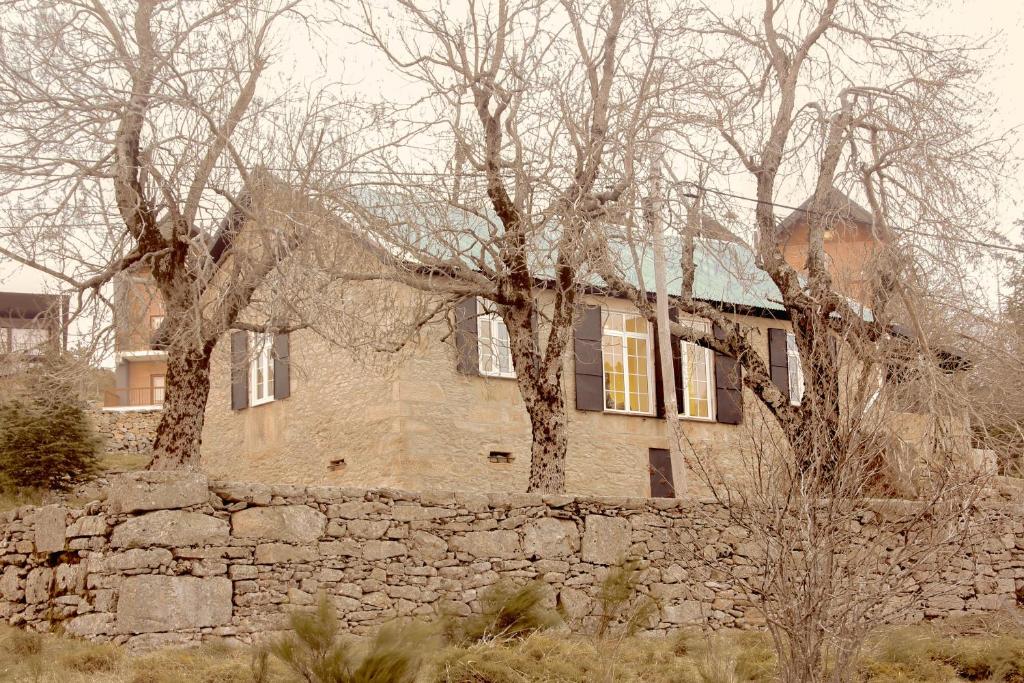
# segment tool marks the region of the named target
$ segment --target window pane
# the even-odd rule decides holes
[[[648,361],[647,355],[648,343],[646,339],[626,338],[628,358],[627,365],[629,372],[630,402],[629,409],[641,412],[650,412]]]
[[[603,339],[603,347],[605,386],[605,408],[615,410],[626,410],[626,382],[624,369],[623,350],[621,341],[618,337],[606,335]]]
[[[608,312],[605,315],[604,329],[611,331],[622,331],[623,327],[623,317],[622,313]]]
[[[625,331],[635,333],[646,334],[648,329],[648,324],[646,319],[640,316],[630,315],[625,318]]]

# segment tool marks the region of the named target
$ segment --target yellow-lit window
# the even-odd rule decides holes
[[[711,351],[696,344],[680,340],[683,377],[683,402],[678,408],[680,416],[701,419],[712,419],[713,359]],[[690,325],[693,329],[706,332],[708,328],[707,322],[694,320],[680,322]]]
[[[605,311],[602,344],[604,371],[605,410],[649,414],[653,413],[653,383],[650,372],[653,367],[650,326],[645,318],[634,314]]]

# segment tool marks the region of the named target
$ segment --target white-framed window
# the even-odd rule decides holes
[[[49,331],[44,328],[11,328],[11,350],[15,352],[42,352],[42,347],[49,341]]]
[[[790,396],[790,403],[795,406],[801,404],[804,391],[804,382],[802,366],[796,341],[795,334],[791,332],[787,332],[786,339],[786,345],[788,368],[788,373]]]
[[[711,350],[680,339],[680,353],[682,369],[682,404],[678,406],[679,417],[708,420],[713,419],[713,397],[714,393],[713,370],[713,354]],[[705,320],[680,321],[698,331],[709,331],[709,326]]]
[[[274,366],[273,353],[274,335],[267,333],[257,333],[252,336],[252,350],[253,356],[250,361],[249,374],[249,405],[254,406],[274,400]]]
[[[650,323],[642,315],[610,311],[603,311],[603,324],[602,349],[603,354],[605,411],[650,414],[654,414],[652,337]]]
[[[489,309],[484,300],[478,299],[477,333],[478,345],[479,371],[481,375],[488,376],[510,378],[516,377],[511,355],[508,330],[503,319],[496,311]]]

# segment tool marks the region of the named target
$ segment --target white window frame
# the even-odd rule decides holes
[[[804,391],[804,377],[797,344],[795,334],[787,331],[786,336],[786,346],[789,386],[790,404],[794,406],[799,406],[802,402]]]
[[[677,407],[679,419],[684,419],[714,422],[716,417],[714,366],[714,354],[711,350],[679,338],[682,376],[682,383],[683,405]],[[692,348],[705,354],[705,378],[708,388],[708,416],[690,415],[689,386],[687,374],[689,365],[688,361]],[[694,319],[680,321],[681,323],[706,332],[710,330],[710,326],[707,321]]]
[[[625,331],[625,316],[636,317],[639,313],[602,309],[602,350],[605,336],[614,336],[620,338],[623,351],[623,361],[624,389],[627,408],[623,410],[607,407],[607,374],[602,360],[602,400],[606,403],[603,411],[609,413],[651,416],[656,415],[657,409],[655,390],[652,325],[646,320],[646,333],[629,332]],[[626,351],[627,345],[625,341],[630,338],[647,340],[647,378],[649,411],[634,410],[630,408],[630,370]],[[611,315],[617,315],[622,317],[622,330],[608,329],[607,323]]]
[[[484,300],[477,298],[477,305],[478,372],[483,376],[514,379],[516,375],[511,353],[509,337],[507,327],[503,319],[496,311],[489,309]],[[498,361],[499,355],[503,350],[508,356],[508,372],[500,369],[501,365]],[[504,330],[505,338],[503,348],[500,337],[496,338],[492,332],[496,329]],[[490,334],[485,337],[483,329],[485,323],[489,325]],[[485,368],[485,359],[488,355],[491,359],[490,368]]]
[[[249,363],[249,406],[255,406],[275,401],[273,382],[274,362],[273,357],[274,335],[269,333],[258,333],[253,335],[253,346],[254,354]],[[257,382],[257,373],[262,370],[264,379],[262,383]]]

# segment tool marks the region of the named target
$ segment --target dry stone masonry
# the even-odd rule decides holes
[[[588,629],[597,621],[597,588],[609,567],[628,555],[644,561],[641,590],[657,600],[659,609],[646,627],[659,633],[694,624],[720,628],[758,626],[758,612],[737,588],[704,561],[708,551],[736,565],[734,575],[759,571],[741,531],[729,526],[726,511],[712,501],[587,498],[550,495],[485,495],[211,483],[199,474],[145,472],[115,477],[105,499],[77,509],[57,505],[13,510],[0,520],[0,615],[10,623],[44,630],[58,624],[74,635],[144,647],[221,637],[247,641],[282,628],[290,610],[314,603],[321,591],[332,598],[348,630],[361,633],[396,617],[429,617],[442,610],[466,615],[479,609],[481,592],[501,580],[542,579],[576,628]],[[926,604],[924,617],[997,610],[1014,604],[1024,589],[1024,525],[1019,506],[994,504],[985,510],[985,537],[962,567],[950,567],[949,583],[956,587]]]
[[[132,410],[105,410],[96,405],[91,412],[91,418],[98,433],[104,438],[107,451],[148,453],[152,448],[152,444],[162,413],[162,409]]]

